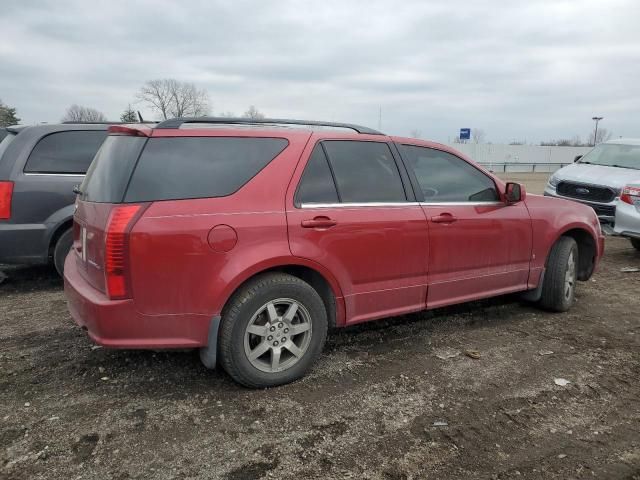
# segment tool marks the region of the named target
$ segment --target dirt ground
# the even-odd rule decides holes
[[[237,387],[223,372],[205,370],[194,352],[153,352],[113,351],[95,347],[67,314],[61,281],[47,268],[5,267],[6,278],[0,285],[0,478],[13,479],[254,479],[361,478],[365,479],[586,478],[640,479],[640,273],[622,273],[620,268],[640,265],[640,256],[625,239],[608,238],[605,259],[593,280],[579,285],[576,307],[564,314],[549,314],[508,297],[371,323],[331,333],[321,360],[304,380],[282,387],[258,392]],[[541,191],[547,175],[521,176],[530,191]],[[468,350],[478,351],[478,360],[465,355]],[[555,379],[567,379],[570,383],[557,386]]]

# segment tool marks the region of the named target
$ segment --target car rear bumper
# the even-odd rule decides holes
[[[11,264],[43,264],[49,261],[48,249],[45,244],[47,230],[45,225],[39,224],[20,224],[4,223],[0,222],[0,263]]]
[[[137,312],[133,299],[121,300],[110,300],[106,295],[92,287],[79,273],[75,255],[72,251],[68,256],[65,263],[64,278],[64,288],[69,311],[75,322],[87,331],[91,339],[99,345],[112,348],[133,349],[195,348],[207,345],[211,316],[195,314],[167,315],[148,315]]]
[[[615,222],[616,206],[616,202],[608,203],[608,204],[584,201],[575,198],[558,195],[554,188],[547,185],[544,191],[544,196],[559,198],[576,202],[589,206],[593,208],[601,222],[602,223],[607,223],[612,224]]]

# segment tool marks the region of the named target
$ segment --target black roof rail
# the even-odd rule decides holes
[[[91,125],[93,124],[100,125],[104,124],[109,125],[121,124],[125,122],[121,122],[117,121],[112,122],[106,121],[64,121],[60,123],[63,124],[68,124]]]
[[[342,128],[350,129],[362,134],[385,135],[376,130],[367,127],[346,123],[298,120],[290,119],[277,119],[269,118],[259,119],[223,117],[183,117],[165,120],[159,123],[154,127],[157,129],[176,129],[185,123],[190,124],[198,123],[209,124],[249,125],[271,125],[275,124],[288,125],[311,126],[320,126]]]
[[[141,122],[137,121],[133,122],[111,121],[65,121],[60,124],[65,124],[88,125],[111,125],[144,124],[149,124],[160,123],[155,121],[147,121]]]

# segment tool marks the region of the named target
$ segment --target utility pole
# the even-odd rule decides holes
[[[598,122],[604,118],[595,116],[591,119],[595,121],[595,128],[593,146],[595,147],[597,140]]]
[[[382,121],[382,108],[380,105],[379,110],[379,117],[378,126],[378,130],[380,130],[383,128],[381,127]]]

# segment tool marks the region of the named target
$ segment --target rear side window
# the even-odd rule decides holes
[[[250,180],[286,148],[288,144],[287,139],[268,138],[219,137],[182,137],[178,138],[150,138],[138,162],[125,197],[126,202],[185,199],[227,196],[235,192]]]
[[[318,144],[314,149],[305,168],[303,175],[301,179],[296,197],[296,204],[309,203],[335,203],[339,202],[336,187],[325,155],[321,144]]]
[[[338,194],[342,202],[349,203],[397,202],[406,202],[406,197],[400,173],[387,143],[356,141],[323,141],[337,185]]]
[[[12,142],[16,135],[17,134],[15,134],[11,132],[7,132],[6,136],[0,141],[0,160],[1,160],[4,153],[8,147],[11,142]]]
[[[50,134],[42,138],[33,149],[27,161],[24,171],[29,173],[85,174],[97,151],[107,135],[107,131],[64,131]]]
[[[81,192],[81,199],[85,201],[105,203],[121,203],[123,198],[127,184],[139,155],[147,139],[146,137],[113,135],[107,137],[95,157],[80,188]]]
[[[434,149],[408,145],[400,145],[402,154],[414,171],[418,182],[424,195],[425,202],[490,202],[500,200],[492,179],[467,162],[449,153]]]

